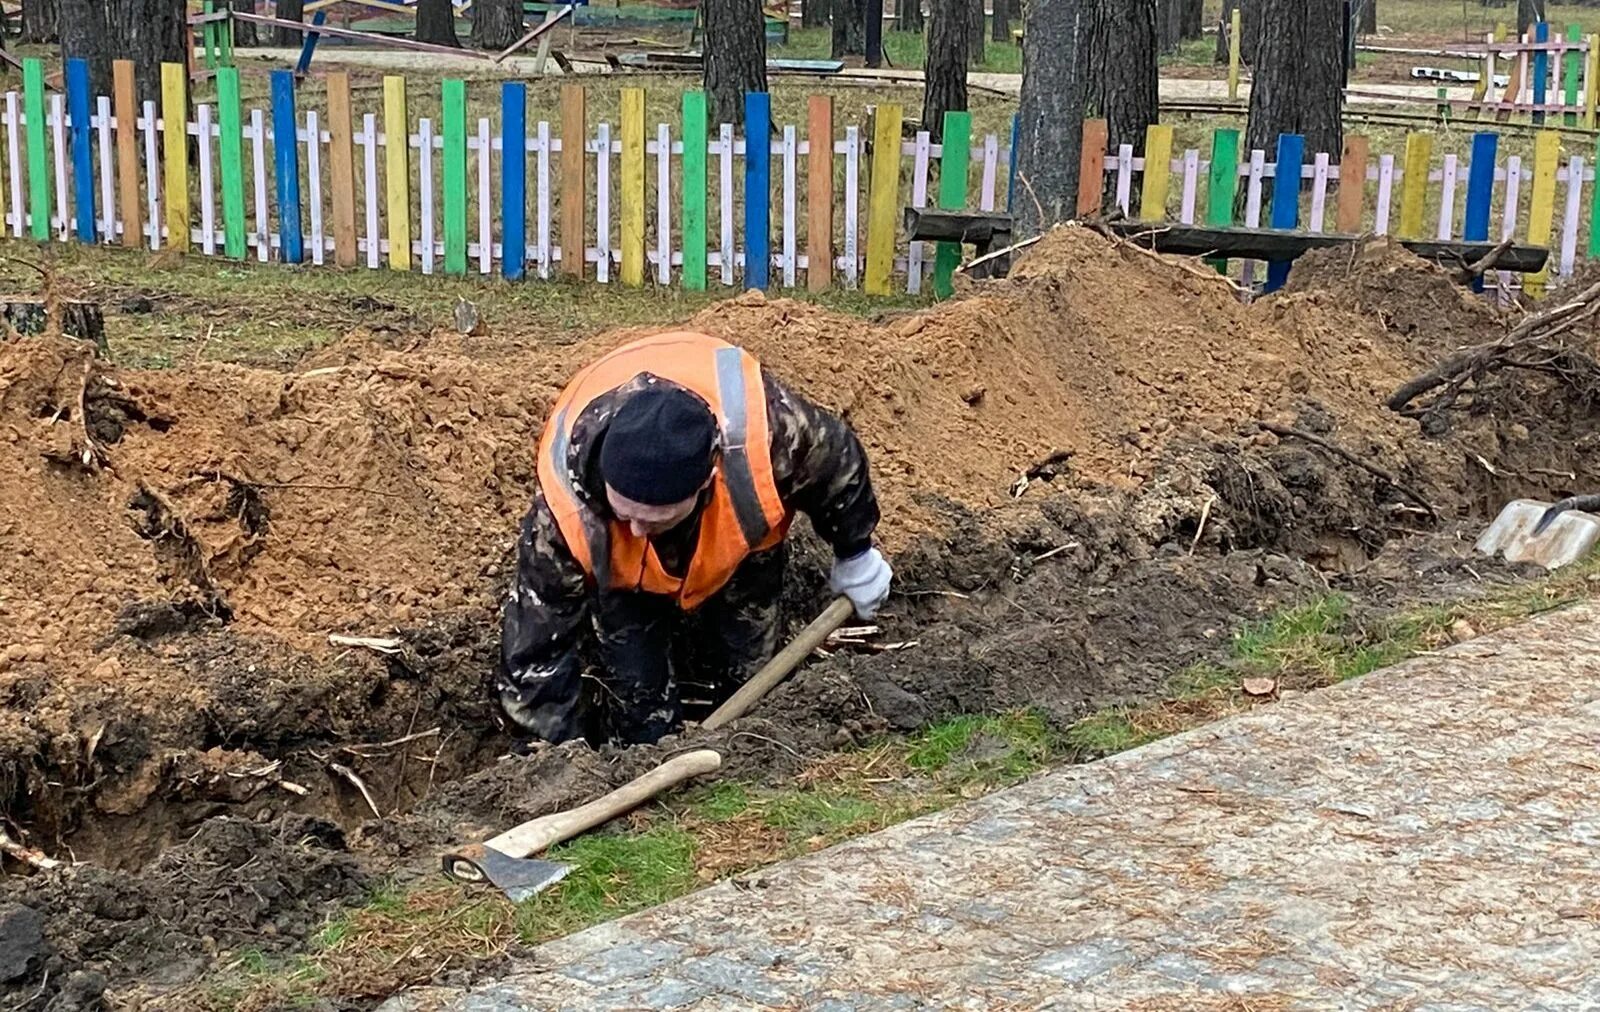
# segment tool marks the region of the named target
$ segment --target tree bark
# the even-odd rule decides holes
[[[1158,0],[1157,8],[1157,35],[1158,49],[1160,53],[1169,54],[1176,51],[1181,40],[1180,0]]]
[[[1179,0],[1179,36],[1181,40],[1191,40],[1203,38],[1204,6],[1204,0]]]
[[[704,0],[703,79],[712,123],[742,123],[744,96],[747,92],[763,92],[767,91],[765,26],[760,0]]]
[[[460,41],[456,34],[454,10],[451,0],[418,0],[416,7],[414,41],[459,47]]]
[[[252,23],[240,21],[235,21],[232,26],[233,34],[233,42],[236,47],[253,47],[258,45],[258,26]],[[231,0],[230,7],[233,11],[250,14],[255,14],[257,9],[256,0]]]
[[[828,23],[829,13],[829,5],[827,0],[802,0],[802,26],[808,28],[822,27]]]
[[[1157,0],[1092,0],[1093,12],[1084,42],[1085,102],[1088,114],[1106,119],[1110,151],[1124,143],[1133,145],[1136,154],[1142,154],[1147,127],[1158,122]]]
[[[1546,20],[1545,11],[1545,0],[1518,0],[1518,13],[1517,22],[1519,31],[1531,32],[1531,25]]]
[[[184,62],[186,10],[184,0],[64,0],[60,7],[62,56],[86,59],[90,70],[90,94],[109,96],[112,92],[111,62],[119,58],[132,60],[140,99],[160,99],[162,62]]]
[[[991,29],[991,42],[1010,44],[1011,34],[1010,21],[1012,0],[992,0]]]
[[[833,58],[865,54],[865,0],[831,0],[832,45],[831,52]]]
[[[941,142],[944,114],[948,111],[960,111],[969,108],[966,82],[969,35],[969,0],[932,0],[924,70],[926,81],[921,125],[931,133],[935,143]]]
[[[1378,31],[1377,0],[1354,0],[1359,7],[1358,16],[1358,34],[1366,36],[1375,35]]]
[[[1264,26],[1259,51],[1255,54],[1245,149],[1275,150],[1278,135],[1292,132],[1304,136],[1308,152],[1339,153],[1342,142],[1342,112],[1344,69],[1344,13],[1342,0],[1258,0],[1258,15]]]
[[[980,65],[985,59],[986,28],[985,19],[985,0],[969,0],[970,32],[968,42],[968,62],[972,65]]]
[[[24,0],[22,7],[22,41],[28,43],[51,43],[58,40],[59,5],[58,0]]]
[[[277,0],[275,7],[275,17],[281,20],[300,22],[304,20],[304,0]],[[298,29],[275,27],[273,31],[274,44],[278,46],[298,46],[302,44],[303,33]]]
[[[475,0],[472,10],[472,24],[470,39],[475,48],[499,51],[507,48],[517,41],[525,32],[522,0]]]
[[[924,28],[924,20],[921,5],[921,0],[896,0],[894,30],[898,31],[921,32]]]
[[[1018,220],[1018,239],[1039,234],[1053,224],[1072,219],[1076,214],[1082,131],[1076,127],[1083,119],[1084,99],[1080,45],[1083,38],[1089,0],[1028,0],[1023,9],[1022,81],[1019,108],[1016,199],[1013,210]]]

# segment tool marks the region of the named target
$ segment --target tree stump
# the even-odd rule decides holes
[[[61,334],[93,343],[101,357],[107,357],[109,353],[102,311],[97,304],[77,300],[62,300],[59,305]],[[37,296],[13,296],[0,296],[0,319],[4,320],[8,331],[27,336],[46,334],[50,325],[45,301]]]

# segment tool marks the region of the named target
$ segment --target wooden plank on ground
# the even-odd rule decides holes
[[[1268,228],[1189,226],[1174,223],[1161,230],[1150,230],[1148,223],[1120,220],[1108,223],[1108,227],[1119,235],[1160,252],[1192,256],[1204,255],[1211,252],[1254,260],[1294,259],[1308,250],[1347,245],[1361,240],[1364,236],[1344,233],[1313,233],[1299,230],[1287,231]],[[1461,259],[1472,263],[1495,248],[1491,242],[1420,240],[1395,240],[1418,256],[1458,265]],[[1504,253],[1500,264],[1514,271],[1534,270],[1548,261],[1550,250],[1531,244],[1516,244]]]

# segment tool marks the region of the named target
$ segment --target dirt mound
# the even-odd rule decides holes
[[[1499,327],[1503,317],[1490,300],[1472,294],[1435,263],[1420,258],[1397,243],[1377,239],[1358,247],[1331,247],[1313,251],[1295,260],[1284,293],[1322,293],[1325,309],[1350,313],[1358,328],[1367,332],[1376,327],[1388,343],[1429,362],[1455,349],[1482,341]]]
[[[229,945],[277,931],[318,901],[357,888],[341,857],[316,856],[317,884],[273,883],[218,858],[262,894],[234,936],[211,930],[212,905],[178,885],[173,902],[196,905],[189,920],[154,899],[180,846],[222,846],[247,827],[267,866],[305,861],[278,820],[316,814],[353,828],[377,810],[384,818],[351,839],[384,870],[441,842],[586,798],[680,744],[623,753],[564,748],[506,762],[484,698],[517,523],[533,490],[535,441],[548,405],[574,369],[638,332],[573,342],[437,337],[405,350],[357,333],[283,372],[215,365],[149,371],[110,369],[71,340],[12,339],[0,349],[0,735],[0,806],[34,846],[140,872],[131,893],[155,921]],[[951,713],[1031,704],[1063,723],[1092,707],[1153,693],[1172,672],[1217,650],[1230,626],[1368,560],[1399,529],[1432,522],[1413,493],[1302,438],[1269,435],[1258,421],[1293,426],[1420,490],[1445,519],[1470,511],[1477,490],[1456,444],[1427,442],[1382,403],[1440,342],[1466,340],[1351,307],[1349,285],[1379,307],[1387,287],[1418,283],[1442,300],[1434,275],[1383,258],[1314,287],[1315,263],[1288,293],[1246,307],[1224,280],[1067,226],[1040,241],[1008,277],[927,311],[870,322],[754,293],[710,307],[686,324],[740,342],[809,397],[846,414],[869,449],[901,592],[884,619],[885,635],[920,642],[916,651],[836,659],[803,672],[747,723],[710,739],[727,754],[727,776],[771,777],[820,752]],[[71,910],[96,908],[94,872],[16,896],[50,905],[61,969],[124,959],[115,946],[72,943]],[[792,618],[807,619],[820,597],[818,548],[802,542],[788,597]],[[398,643],[330,642],[330,634],[394,638]]]

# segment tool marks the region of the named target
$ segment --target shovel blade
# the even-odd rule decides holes
[[[1507,504],[1476,542],[1476,550],[1486,555],[1502,554],[1507,561],[1515,563],[1530,562],[1552,570],[1582,560],[1600,541],[1600,518],[1588,513],[1571,510],[1560,513],[1541,531],[1535,532],[1551,503],[1534,500],[1516,500]]]
[[[521,902],[536,895],[565,878],[571,869],[570,865],[530,858],[514,858],[484,847],[483,857],[475,862],[487,878],[514,902]]]

